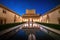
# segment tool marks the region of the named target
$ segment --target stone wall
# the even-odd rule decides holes
[[[21,22],[21,16],[20,16],[14,12],[0,5],[0,24],[4,24],[7,23],[5,24],[9,23],[13,23]],[[15,16],[16,14],[16,18]],[[15,19],[15,22],[14,21]]]
[[[60,8],[58,9],[57,9],[51,12],[49,12],[42,16],[40,18],[41,21],[40,22],[48,23],[59,24],[58,18],[59,20],[60,18],[60,11],[59,13],[60,9]]]

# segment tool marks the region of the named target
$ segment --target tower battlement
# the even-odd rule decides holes
[[[35,14],[35,10],[34,9],[30,10],[27,9],[26,12],[26,14]]]

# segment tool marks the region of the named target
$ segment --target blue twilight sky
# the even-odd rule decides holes
[[[60,5],[60,0],[0,0],[0,4],[2,4],[15,12],[20,15],[25,14],[27,8],[28,9],[35,9],[37,14],[43,14],[48,11],[55,7],[55,6]]]

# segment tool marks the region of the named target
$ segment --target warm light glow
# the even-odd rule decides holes
[[[30,18],[30,21],[32,21],[32,18]]]
[[[40,22],[42,22],[42,16],[40,19]]]
[[[47,22],[48,24],[48,20],[47,18]]]
[[[24,20],[27,21],[27,19]]]
[[[30,24],[30,27],[32,27],[32,24]]]
[[[28,26],[28,24],[23,25],[26,26]]]
[[[37,24],[33,24],[33,28],[35,26],[37,26]]]

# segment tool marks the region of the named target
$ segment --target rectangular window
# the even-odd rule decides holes
[[[2,10],[4,11],[2,12],[6,14],[6,10]]]

